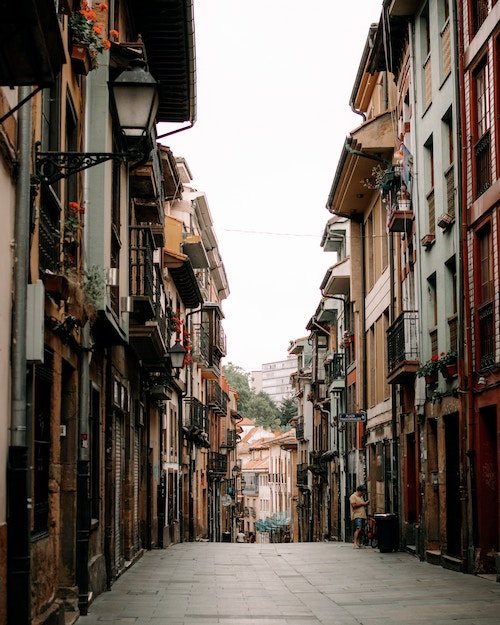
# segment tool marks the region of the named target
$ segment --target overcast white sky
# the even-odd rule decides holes
[[[308,334],[305,328],[321,298],[319,286],[334,258],[320,247],[321,234],[330,215],[325,207],[345,136],[362,121],[349,109],[349,99],[370,24],[380,18],[381,0],[195,0],[195,16],[197,79],[197,121],[193,128],[169,137],[168,142],[175,156],[185,156],[192,173],[195,188],[206,193],[231,291],[223,305],[228,351],[224,364],[231,362],[249,372],[260,369],[262,364],[286,358],[289,341]],[[168,125],[161,125],[159,132],[169,131]]]

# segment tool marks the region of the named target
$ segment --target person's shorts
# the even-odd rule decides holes
[[[359,529],[363,529],[365,523],[365,519],[363,518],[356,518],[354,519],[353,520],[353,526],[354,530]]]

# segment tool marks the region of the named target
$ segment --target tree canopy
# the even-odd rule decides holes
[[[263,392],[257,394],[250,386],[250,374],[246,372],[240,367],[231,363],[223,367],[223,373],[231,387],[235,389],[239,394],[239,398],[237,406],[240,413],[255,422],[256,425],[272,430],[280,429],[282,422],[281,411],[267,394]]]

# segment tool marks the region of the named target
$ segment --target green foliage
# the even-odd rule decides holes
[[[276,406],[268,395],[262,392],[257,394],[250,388],[250,374],[232,363],[223,366],[223,374],[231,387],[235,389],[239,394],[239,398],[237,406],[240,413],[245,416],[254,421],[256,425],[264,427],[273,430],[280,428],[281,422],[280,411]]]
[[[232,388],[236,389],[239,395],[238,405],[238,411],[243,415],[247,415],[247,406],[250,399],[254,393],[250,387],[250,374],[246,373],[242,368],[231,363],[227,365],[223,366],[223,374]]]
[[[248,404],[247,411],[247,416],[254,421],[256,425],[261,426],[267,429],[275,430],[280,428],[280,415],[279,410],[268,395],[260,391],[259,395],[254,393]]]
[[[296,399],[291,397],[288,397],[283,400],[279,408],[280,416],[280,422],[282,428],[287,427],[291,419],[298,415],[298,407]]]

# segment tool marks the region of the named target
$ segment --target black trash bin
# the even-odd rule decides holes
[[[222,532],[222,542],[229,543],[231,542],[231,532]]]
[[[377,525],[377,531],[378,547],[380,552],[386,552],[397,551],[399,547],[399,531],[397,515],[392,513],[381,513],[374,515]]]

